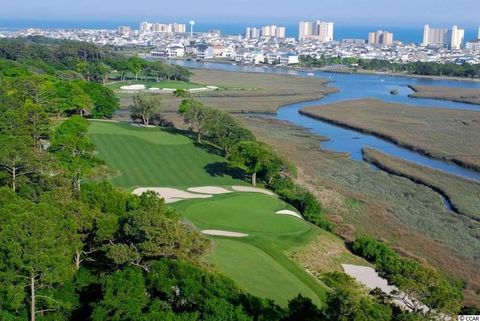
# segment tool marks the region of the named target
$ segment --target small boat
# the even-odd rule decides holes
[[[234,66],[238,65],[235,63],[230,64],[233,66]]]
[[[308,76],[314,76],[315,74],[311,72],[306,75]]]

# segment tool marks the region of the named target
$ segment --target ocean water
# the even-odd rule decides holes
[[[139,21],[66,21],[54,20],[50,21],[40,20],[18,20],[0,19],[0,30],[12,30],[30,28],[38,28],[53,29],[66,28],[70,29],[79,28],[110,29],[115,29],[122,25],[130,26],[134,29],[138,29]],[[423,25],[405,27],[391,26],[356,26],[336,24],[334,36],[336,40],[350,38],[367,39],[369,32],[380,29],[390,31],[394,33],[394,39],[399,40],[405,43],[421,43],[423,35]],[[210,29],[217,29],[221,30],[223,34],[232,35],[244,34],[246,26],[261,27],[262,24],[254,23],[219,23],[204,21],[197,21],[194,31],[201,32],[206,32]],[[298,37],[298,23],[283,23],[279,22],[275,24],[286,27],[288,37]],[[465,41],[476,39],[478,28],[472,27],[466,29]],[[182,23],[182,21],[177,22]]]

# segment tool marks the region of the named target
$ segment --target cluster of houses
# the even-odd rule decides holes
[[[454,50],[434,45],[422,46],[417,44],[395,41],[390,45],[368,43],[365,39],[344,39],[336,41],[324,41],[314,38],[307,38],[300,41],[293,38],[264,37],[254,38],[245,37],[241,35],[234,36],[224,35],[218,30],[212,30],[208,32],[186,33],[148,33],[131,30],[61,29],[27,29],[8,32],[0,30],[0,37],[19,37],[36,35],[59,39],[66,39],[91,42],[102,45],[125,46],[132,46],[143,48],[151,56],[167,59],[225,60],[232,63],[285,65],[294,65],[298,63],[301,56],[322,57],[358,58],[365,59],[377,59],[398,62],[408,62],[423,61],[444,63],[446,62],[480,64],[480,40],[471,43],[465,48]]]
[[[175,59],[189,57],[199,60],[205,60],[224,59],[237,62],[237,63],[256,64],[291,65],[299,63],[299,55],[293,51],[284,51],[279,48],[271,48],[268,50],[260,50],[256,48],[246,48],[234,45],[213,45],[205,43],[193,43],[186,46],[180,43],[173,43],[162,48],[158,48],[150,52],[150,56],[169,59]]]

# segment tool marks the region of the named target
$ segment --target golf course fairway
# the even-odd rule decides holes
[[[211,236],[214,246],[209,259],[221,272],[235,280],[242,288],[255,295],[273,300],[285,307],[290,300],[299,294],[310,297],[315,304],[322,305],[328,288],[290,258],[291,252],[302,247],[324,232],[317,227],[297,217],[277,214],[281,210],[297,211],[275,196],[251,192],[233,192],[232,185],[249,185],[246,181],[224,174],[226,159],[197,146],[188,136],[172,131],[168,131],[157,128],[142,128],[123,123],[92,121],[89,131],[89,138],[97,145],[98,155],[116,174],[111,181],[116,185],[131,190],[140,187],[166,187],[186,190],[191,187],[204,186],[221,186],[231,192],[227,194],[214,195],[210,198],[184,200],[171,204],[183,216],[200,230],[216,230],[243,233],[248,236],[236,239],[223,236]]]

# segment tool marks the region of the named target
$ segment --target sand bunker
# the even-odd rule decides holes
[[[364,285],[370,289],[380,288],[384,292],[389,295],[393,290],[397,290],[397,288],[393,286],[389,285],[387,280],[380,277],[374,269],[370,267],[354,265],[342,264],[343,270],[344,268],[345,273],[356,279],[360,283]]]
[[[203,187],[196,187],[188,188],[187,190],[194,193],[207,194],[217,195],[222,194],[232,193],[232,192],[226,189],[221,187],[209,186],[205,186]]]
[[[120,89],[125,90],[144,90],[146,89],[145,85],[141,84],[137,84],[139,85],[134,85],[124,86],[120,87]]]
[[[239,238],[248,236],[248,234],[235,232],[218,230],[203,230],[202,233],[206,235],[215,236],[223,236]]]
[[[232,189],[239,192],[247,192],[260,193],[272,196],[276,195],[274,193],[268,190],[259,188],[244,186],[232,186]]]
[[[136,123],[130,123],[131,125],[135,127],[150,128],[154,128],[157,126],[153,125],[149,125],[145,126],[144,124]]]
[[[354,278],[358,282],[370,289],[380,288],[385,294],[390,294],[394,291],[398,291],[397,287],[389,285],[387,280],[380,277],[374,269],[370,267],[346,264],[342,264],[345,273]],[[406,294],[399,292],[395,297],[394,295],[393,303],[401,308],[406,310],[410,310],[405,302],[399,299],[405,297],[405,299],[411,303],[413,301],[404,295]],[[420,309],[426,312],[430,309],[426,306],[421,304]]]
[[[289,210],[279,210],[281,211],[277,211],[276,214],[284,215],[288,215],[293,216],[295,217],[303,220],[303,217],[299,214],[293,211]]]
[[[174,203],[182,200],[191,199],[204,199],[213,197],[213,195],[199,194],[195,194],[176,189],[172,188],[138,188],[133,191],[133,194],[137,195],[141,195],[145,192],[150,191],[157,193],[160,197],[164,198],[166,203]]]

